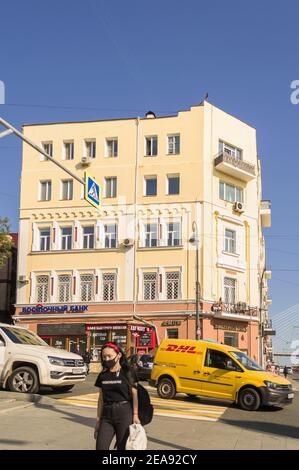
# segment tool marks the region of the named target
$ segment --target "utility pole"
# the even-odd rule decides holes
[[[193,233],[193,236],[189,239],[190,243],[195,243],[196,249],[196,286],[195,284],[196,290],[196,319],[195,336],[197,340],[201,339],[200,322],[200,304],[201,288],[199,278],[199,244],[198,229],[197,224],[194,220],[192,226]]]

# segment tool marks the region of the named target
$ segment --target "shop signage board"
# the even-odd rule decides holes
[[[33,306],[27,307],[22,307],[22,309],[21,314],[32,313],[80,313],[88,311],[89,306],[87,305],[55,305],[45,306],[41,304],[37,304],[36,306],[32,307]]]
[[[150,347],[152,343],[152,334],[150,333],[145,333],[140,336],[139,339],[139,346],[144,347]]]

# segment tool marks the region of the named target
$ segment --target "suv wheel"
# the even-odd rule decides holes
[[[36,372],[33,368],[28,367],[20,367],[14,370],[12,374],[9,378],[8,383],[9,390],[13,392],[28,393],[38,393],[39,389],[39,381],[38,376]]]
[[[172,379],[168,378],[162,378],[158,383],[157,391],[160,398],[168,399],[172,399],[175,397],[176,393],[176,388],[174,383]]]
[[[244,410],[249,411],[255,411],[260,407],[261,403],[261,399],[259,394],[255,389],[251,388],[246,388],[241,391],[239,395],[238,402],[239,406]]]

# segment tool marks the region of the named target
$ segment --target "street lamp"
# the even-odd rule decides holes
[[[197,224],[194,220],[192,224],[193,236],[190,238],[189,242],[191,243],[195,243],[196,249],[196,332],[195,330],[196,335],[195,335],[197,340],[199,340],[201,335],[200,332],[200,317],[199,319],[200,311],[200,292],[199,271],[199,241]]]

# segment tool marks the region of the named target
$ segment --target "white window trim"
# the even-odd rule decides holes
[[[168,134],[166,138],[166,154],[171,156],[180,155],[181,151],[181,144],[180,133],[174,133],[172,134]],[[172,137],[176,137],[178,136],[179,138],[179,152],[177,153],[170,153],[169,150],[170,150],[169,145],[169,138]]]
[[[73,161],[75,158],[75,147],[74,140],[70,139],[71,140],[64,140],[63,142],[63,146],[62,159],[66,161]],[[66,158],[66,144],[73,144],[73,158],[69,159]]]
[[[143,189],[143,196],[146,197],[157,197],[158,195],[158,179],[157,175],[146,175],[144,176]],[[156,194],[154,195],[148,195],[146,194],[147,184],[147,180],[152,180],[155,179],[156,181]]]
[[[224,252],[225,254],[234,255],[238,255],[237,250],[237,231],[229,227],[224,227]],[[234,239],[235,245],[235,250],[234,252],[226,250],[226,241],[227,237],[226,236],[226,231],[229,231],[234,233],[235,235]]]
[[[51,140],[47,141],[41,141],[41,146],[44,151],[46,151],[44,147],[46,145],[52,145],[52,155],[49,155],[53,157],[53,141],[49,141]],[[40,161],[46,161],[49,159],[42,154],[39,154],[40,158],[39,157]]]
[[[74,199],[74,186],[73,179],[62,179],[61,181],[60,198],[61,201],[69,201]],[[64,184],[67,184],[67,196],[69,196],[70,190],[70,186],[72,189],[72,196],[70,199],[69,197],[65,198],[63,196],[63,192]]]
[[[117,189],[118,191],[117,184],[117,176],[109,176],[104,178],[104,198],[111,199],[115,199],[117,196]],[[113,183],[113,187],[115,190],[115,182],[116,180],[116,187],[115,196],[107,196],[107,180],[108,180],[111,179],[115,180]]]
[[[96,139],[94,138],[88,138],[90,139],[85,139],[83,145],[83,156],[87,158],[95,159],[96,158],[97,150],[97,146]],[[94,143],[95,145],[95,153],[94,157],[88,155],[87,148],[87,147],[89,143]]]
[[[39,180],[39,189],[38,200],[41,202],[46,202],[51,200],[52,198],[52,180]],[[42,184],[47,184],[46,189],[46,198],[44,199],[42,199]],[[51,193],[49,198],[49,196],[49,185],[51,189],[51,191],[50,191]]]
[[[156,135],[146,135],[144,138],[144,156],[147,157],[157,157],[158,155],[158,136]],[[153,139],[156,139],[157,141],[157,153],[155,156],[153,153]],[[151,144],[151,152],[148,156],[147,151],[147,142],[150,138]]]
[[[119,154],[119,145],[118,138],[116,137],[109,137],[105,139],[105,147],[104,158],[117,158]],[[117,144],[117,153],[118,154],[109,156],[109,148],[108,141],[113,141],[112,149],[112,153],[114,153],[114,147],[115,145],[114,143],[116,140]]]
[[[181,185],[181,180],[179,172],[174,174],[167,174],[166,177],[166,195],[173,196],[178,196],[180,195]],[[179,192],[174,194],[170,194],[169,189],[169,178],[178,178],[179,180]]]

